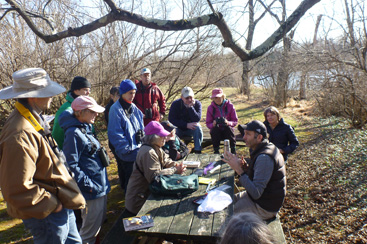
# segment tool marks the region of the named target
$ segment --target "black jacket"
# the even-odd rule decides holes
[[[283,156],[285,161],[287,160],[288,154],[292,153],[299,145],[299,143],[292,126],[284,122],[283,117],[279,122],[277,126],[272,130],[269,123],[266,120],[264,123],[267,129],[267,131],[269,135],[269,141],[273,143],[278,149],[282,149],[284,152]]]

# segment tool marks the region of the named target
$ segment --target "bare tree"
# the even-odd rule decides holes
[[[231,49],[242,61],[249,60],[259,57],[275,46],[282,37],[291,30],[306,12],[321,0],[304,0],[282,25],[265,41],[253,50],[248,50],[242,47],[235,41],[222,13],[216,11],[212,8],[213,13],[200,16],[188,19],[174,20],[169,20],[149,18],[120,8],[111,0],[103,0],[108,8],[108,14],[86,24],[82,23],[76,27],[68,27],[61,31],[57,31],[51,18],[49,18],[50,14],[47,11],[49,10],[48,5],[52,5],[53,1],[46,1],[43,5],[39,4],[37,9],[27,9],[27,4],[21,4],[13,0],[5,0],[10,6],[7,8],[3,8],[4,14],[0,17],[0,21],[7,14],[15,10],[26,23],[29,27],[36,35],[47,43],[53,42],[74,36],[80,36],[92,32],[113,22],[118,21],[124,21],[152,29],[170,31],[178,31],[192,29],[209,25],[215,25],[219,30],[224,41],[222,45]],[[40,28],[34,20],[36,19],[47,23],[48,28]],[[211,6],[210,0],[207,1]],[[65,6],[70,8],[72,6]]]

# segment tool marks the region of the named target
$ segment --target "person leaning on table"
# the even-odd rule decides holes
[[[152,121],[144,128],[145,134],[143,138],[143,144],[138,153],[134,166],[133,172],[128,183],[127,192],[125,199],[125,210],[124,217],[135,216],[140,210],[150,194],[149,185],[157,175],[164,175],[181,174],[185,172],[187,167],[181,163],[177,163],[171,160],[167,154],[160,148],[165,144],[166,138],[170,133],[164,129],[160,123],[156,121]]]
[[[0,90],[0,99],[17,99],[14,110],[7,120],[2,130],[0,138],[0,186],[4,199],[7,203],[7,211],[11,217],[22,219],[25,227],[29,229],[33,237],[34,243],[78,243],[82,242],[76,226],[74,213],[71,209],[80,209],[85,207],[85,200],[75,182],[64,165],[65,161],[64,155],[59,151],[56,143],[51,134],[50,127],[42,115],[43,111],[50,107],[52,97],[65,91],[64,87],[51,80],[45,70],[38,68],[26,68],[13,73],[13,85]]]
[[[250,160],[249,164],[238,158],[229,152],[225,152],[223,161],[229,164],[234,171],[240,176],[239,180],[241,184],[246,190],[236,194],[234,200],[235,203],[234,208],[234,213],[245,212],[253,212],[261,218],[265,220],[275,217],[283,204],[286,193],[286,171],[283,157],[277,147],[268,141],[266,127],[261,121],[254,120],[244,125],[240,125],[243,130],[243,138],[250,151]]]

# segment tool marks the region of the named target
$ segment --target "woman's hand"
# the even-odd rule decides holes
[[[176,166],[176,173],[179,174],[183,174],[186,170],[186,166],[182,164],[184,163],[182,162],[180,163],[176,163],[175,168]]]
[[[213,122],[213,126],[215,127],[217,123],[215,119]]]

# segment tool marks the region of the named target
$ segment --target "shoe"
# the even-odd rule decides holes
[[[219,151],[220,150],[214,150],[214,154],[220,154]]]
[[[194,150],[194,152],[193,150],[194,154],[201,154],[202,153],[201,150]]]

